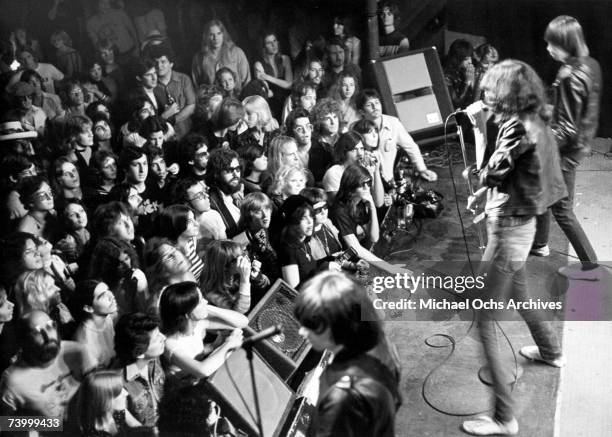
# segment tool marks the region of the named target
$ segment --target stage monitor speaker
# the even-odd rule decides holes
[[[383,101],[383,105],[386,113],[398,117],[406,129],[417,142],[425,139],[443,134],[445,118],[453,112],[452,102],[445,81],[437,50],[433,47],[404,53],[374,61],[374,70]]]
[[[300,324],[293,315],[294,303],[298,292],[281,279],[278,279],[258,304],[249,313],[249,323],[246,329],[251,335],[261,331],[271,326],[279,324],[283,326],[283,332],[264,341],[257,343],[255,348],[283,379],[287,381],[303,361],[310,349],[309,343],[299,335]]]
[[[237,349],[229,356],[225,364],[206,381],[215,395],[215,399],[220,403],[222,414],[228,418],[235,426],[247,432],[249,436],[258,434],[255,406],[250,373],[246,352],[242,349]],[[279,436],[295,400],[295,394],[255,350],[253,357],[253,361],[257,391],[262,419],[262,428],[265,436]]]

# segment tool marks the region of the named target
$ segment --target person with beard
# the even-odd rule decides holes
[[[23,315],[17,322],[16,335],[21,348],[17,361],[4,372],[0,383],[1,399],[0,414],[13,416],[21,414],[66,418],[67,406],[77,391],[83,376],[93,368],[93,362],[83,346],[73,341],[62,341],[58,332],[56,324],[44,311],[35,310]]]
[[[193,132],[186,135],[177,145],[177,162],[179,166],[178,178],[192,178],[198,180],[205,180],[208,161],[210,155],[208,145],[204,136]]]
[[[152,216],[163,206],[161,197],[158,190],[153,190],[152,187],[146,185],[148,173],[148,159],[143,149],[135,146],[131,145],[124,147],[119,158],[119,166],[124,172],[126,176],[126,182],[133,188],[134,188],[142,200],[136,209],[136,214],[139,220],[138,223],[140,230],[144,230],[149,229],[152,222]]]
[[[327,67],[325,75],[326,83],[326,87],[328,91],[337,81],[341,73],[347,73],[356,78],[356,83],[361,83],[361,70],[357,64],[345,62],[346,46],[340,37],[334,37],[329,40],[326,47]]]
[[[211,187],[210,196],[211,207],[220,213],[226,228],[226,233],[228,238],[233,238],[239,231],[237,224],[240,219],[240,209],[239,204],[242,199],[241,167],[238,154],[232,150],[222,148],[215,150],[211,153],[208,165],[207,180],[208,185]]]
[[[208,240],[219,240],[227,238],[225,224],[219,212],[211,208],[209,188],[204,181],[191,178],[180,179],[174,184],[171,194],[171,198],[190,207],[195,215],[195,219],[199,225],[199,231],[200,245],[203,239]]]

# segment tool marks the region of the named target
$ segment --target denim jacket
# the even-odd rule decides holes
[[[549,206],[568,195],[561,171],[559,152],[552,131],[538,115],[528,115],[521,118],[513,117],[501,123],[494,150],[487,164],[480,173],[481,184],[488,186],[486,212],[488,216],[531,216],[543,214]]]

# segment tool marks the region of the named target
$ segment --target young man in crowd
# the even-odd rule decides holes
[[[340,105],[336,100],[329,98],[324,98],[317,102],[312,112],[312,117],[314,120],[314,128],[315,140],[310,151],[310,157],[308,166],[317,182],[322,181],[324,175],[328,168],[332,166],[333,162],[333,149],[339,135],[340,117]]]
[[[366,89],[357,97],[357,107],[363,116],[376,124],[379,133],[378,150],[380,151],[382,158],[383,179],[388,182],[394,178],[393,170],[398,146],[405,151],[416,171],[416,174],[427,181],[436,181],[437,177],[436,173],[427,169],[419,148],[397,117],[383,114],[381,100],[379,93],[373,89]]]
[[[238,154],[231,149],[215,149],[211,154],[208,164],[207,177],[207,183],[211,187],[210,196],[211,207],[220,213],[225,224],[227,237],[232,238],[239,233],[238,223],[240,218],[240,203],[242,197],[241,167]]]
[[[286,121],[286,126],[288,135],[294,138],[298,147],[297,153],[300,160],[305,168],[309,168],[310,153],[312,145],[312,130],[313,128],[310,116],[308,111],[302,108],[297,108],[290,113]]]

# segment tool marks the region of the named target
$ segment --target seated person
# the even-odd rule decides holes
[[[243,338],[242,329],[247,326],[248,320],[245,316],[230,310],[218,308],[208,304],[196,282],[184,282],[171,285],[165,289],[161,296],[160,305],[160,312],[163,333],[167,336],[164,354],[165,358],[169,364],[168,373],[169,390],[173,390],[190,385],[199,379],[209,377],[223,364],[231,350],[240,347]],[[213,350],[207,350],[204,341],[206,334],[209,329],[218,330],[231,330],[230,334],[221,345]]]

